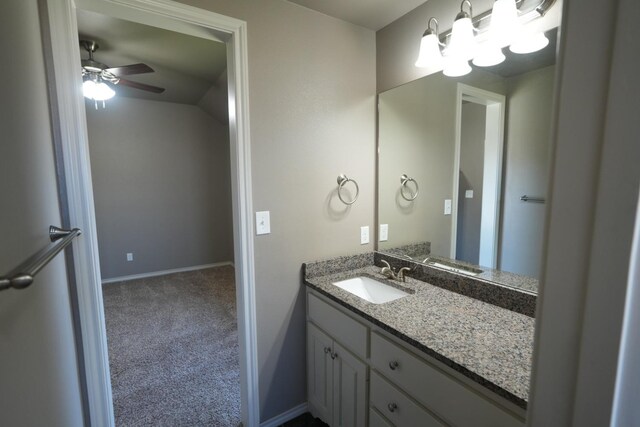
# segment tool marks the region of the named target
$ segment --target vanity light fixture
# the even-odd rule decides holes
[[[443,61],[443,57],[440,49],[442,45],[439,40],[438,23],[437,19],[435,17],[431,17],[428,22],[428,26],[423,35],[421,40],[418,58],[415,63],[415,67],[431,67],[438,70],[442,67]]]
[[[534,33],[524,27],[524,23],[543,16],[557,0],[541,0],[532,8],[527,4],[527,10],[518,9],[523,3],[518,4],[517,0],[496,0],[491,11],[484,12],[474,20],[471,1],[463,0],[450,31],[445,31],[442,37],[443,43],[450,33],[449,42],[441,54],[439,48],[443,45],[437,30],[437,19],[430,18],[428,27],[423,35],[416,67],[424,67],[434,69],[443,69],[443,74],[453,77],[462,76],[472,71],[467,61],[472,60],[474,65],[482,67],[497,65],[506,59],[501,49],[508,46],[512,52],[520,54],[532,53],[546,47],[549,41],[542,32]],[[478,43],[476,37],[477,32],[485,33],[484,42]],[[435,35],[431,25],[432,21],[436,22]],[[469,12],[464,11],[467,4]]]

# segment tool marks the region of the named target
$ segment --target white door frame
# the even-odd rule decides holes
[[[226,42],[229,89],[229,101],[234,242],[238,316],[242,421],[247,426],[258,426],[259,418],[254,259],[248,92],[247,31],[245,22],[208,11],[167,0],[40,0],[43,34],[48,61],[47,65],[53,87],[54,96],[50,99],[51,107],[59,117],[53,124],[61,134],[63,157],[70,221],[73,226],[82,229],[83,233],[74,245],[75,273],[78,285],[78,301],[91,425],[97,426],[114,426],[114,421],[100,275],[93,194],[84,101],[81,89],[80,56],[77,27],[76,8],[102,13],[172,30]]]
[[[506,97],[502,95],[460,83],[458,82],[456,96],[455,145],[453,179],[450,258],[456,260],[460,159],[461,147],[462,101],[469,101],[487,106],[487,121],[497,122],[499,126],[495,129],[488,126],[485,133],[483,196],[481,226],[480,259],[479,264],[488,267],[497,268],[497,259],[500,213],[501,193],[501,185]]]

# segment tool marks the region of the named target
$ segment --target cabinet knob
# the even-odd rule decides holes
[[[338,354],[334,352],[331,354],[331,358],[334,359],[336,359],[338,356]]]
[[[399,363],[396,361],[393,361],[389,362],[389,367],[391,370],[395,370],[399,367]]]
[[[395,403],[389,403],[388,406],[388,410],[391,412],[395,412],[398,408],[397,404]]]

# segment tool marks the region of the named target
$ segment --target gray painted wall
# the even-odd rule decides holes
[[[375,33],[282,0],[190,0],[190,4],[247,21],[253,200],[254,211],[271,211],[271,235],[255,236],[258,359],[261,417],[264,421],[306,401],[305,305],[300,265],[305,261],[374,250],[373,244],[359,245],[360,225],[373,227],[375,172]],[[348,209],[336,198],[336,178],[342,172],[358,181],[360,188],[359,200]]]
[[[0,146],[0,194],[3,201],[0,213],[0,274],[6,273],[35,252],[49,243],[47,233],[50,224],[59,225],[60,221],[44,66],[36,1],[11,0],[3,3],[0,15],[0,51],[4,57],[0,90],[3,95],[0,118],[1,139]],[[70,427],[83,425],[80,391],[68,287],[63,254],[58,256],[39,273],[33,285],[27,289],[2,291],[0,299],[0,424],[8,426],[51,426]]]
[[[87,102],[87,119],[101,269],[103,279],[213,263],[233,261],[233,241],[230,178],[230,162],[228,129],[196,106],[130,98],[116,97],[107,102],[107,107],[96,110],[92,102]],[[134,253],[134,262],[126,262],[126,252]]]
[[[541,265],[545,215],[545,204],[522,202],[519,198],[524,195],[547,198],[549,171],[552,107],[554,89],[555,65],[507,79],[508,94],[506,124],[505,156],[502,200],[501,227],[498,267],[504,270],[538,278]]]
[[[466,261],[478,265],[479,261],[481,223],[482,213],[482,203],[484,162],[479,160],[484,158],[484,152],[487,109],[484,105],[468,102],[462,104],[461,113],[461,134],[460,157],[459,189],[458,196],[458,219],[456,241],[456,259]],[[473,198],[467,198],[465,194],[467,190],[473,190]]]

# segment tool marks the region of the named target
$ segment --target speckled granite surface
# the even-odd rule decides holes
[[[308,278],[342,272],[369,266],[374,264],[374,254],[372,251],[367,253],[348,256],[343,256],[327,260],[310,262],[303,264],[303,277]]]
[[[419,262],[426,258],[431,252],[431,242],[423,242],[405,245],[391,248],[379,249],[379,251],[415,261]]]
[[[456,264],[481,269],[482,273],[472,277],[482,281],[494,283],[499,285],[538,294],[538,280],[534,278],[513,273],[489,268],[483,266],[479,266],[462,261],[457,260],[453,261],[448,258],[436,256],[429,256],[429,261],[436,261],[455,266]],[[423,253],[430,254],[430,242],[425,242],[420,244],[408,245],[396,248],[379,250],[379,254],[393,256],[402,259],[407,259],[415,262],[419,264],[428,256]],[[428,247],[428,252],[410,252],[420,247],[424,250]],[[425,265],[429,265],[428,261]]]
[[[322,275],[306,276],[304,281],[308,286],[466,376],[490,390],[526,409],[529,386],[529,381],[534,334],[534,318],[502,308],[410,278],[405,283],[393,282],[412,290],[413,294],[385,304],[372,304],[331,284],[331,283],[360,275],[368,275],[382,281],[389,281],[379,273],[380,269],[374,265]]]
[[[407,274],[411,277],[451,291],[529,316],[534,318],[537,299],[537,294],[532,292],[510,286],[503,286],[492,281],[487,281],[479,276],[468,276],[447,271],[426,264],[418,263],[384,253],[375,252],[374,256],[375,264],[382,268],[380,260],[384,259],[396,269],[403,267],[409,267],[413,270]]]

